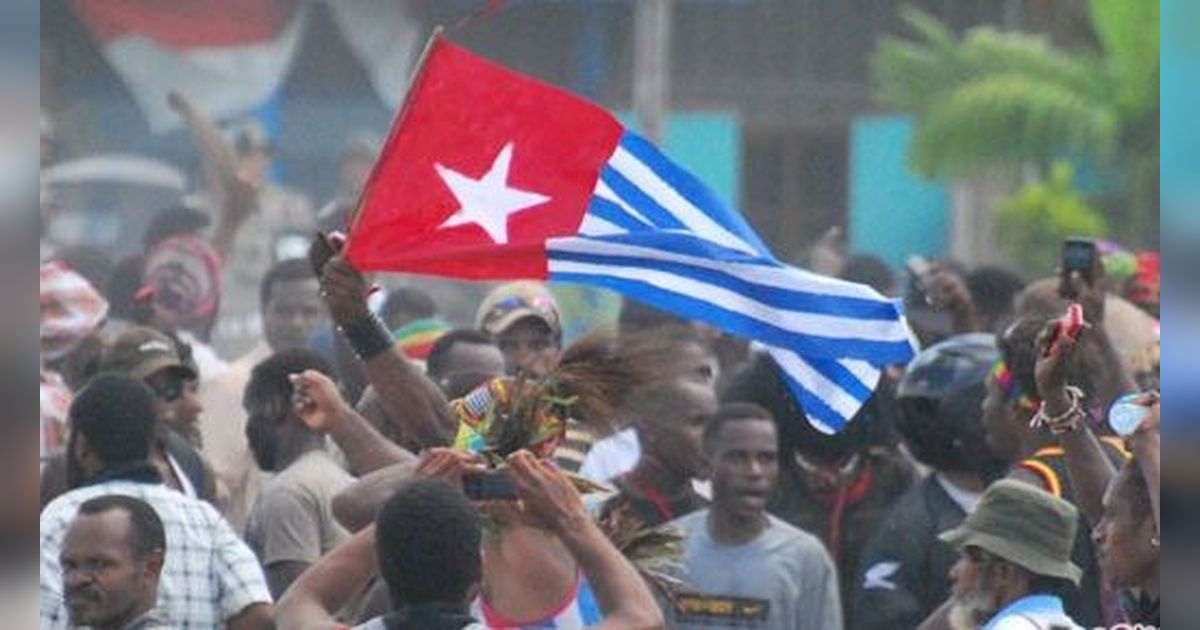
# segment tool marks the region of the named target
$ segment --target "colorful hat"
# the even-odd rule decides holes
[[[399,328],[393,332],[393,338],[398,348],[402,350],[408,358],[418,360],[425,360],[428,356],[433,345],[437,340],[451,329],[450,325],[440,320],[431,318],[415,320]]]
[[[544,284],[533,281],[519,281],[501,285],[488,294],[481,303],[475,319],[478,328],[492,335],[499,335],[518,321],[527,317],[534,317],[545,323],[555,335],[560,335],[562,330],[560,309],[553,295]]]

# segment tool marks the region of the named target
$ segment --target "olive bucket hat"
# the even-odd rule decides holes
[[[957,527],[939,535],[942,540],[958,548],[975,546],[1038,575],[1066,579],[1078,585],[1082,572],[1071,560],[1071,552],[1078,525],[1078,511],[1070,503],[1034,486],[1014,480],[1001,480],[990,486],[983,494],[975,510]]]

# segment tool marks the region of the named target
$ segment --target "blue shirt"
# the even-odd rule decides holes
[[[985,625],[981,630],[1044,630],[1057,629],[1084,630],[1066,615],[1062,602],[1058,597],[1041,594],[1027,596],[1013,602],[1002,610]]]

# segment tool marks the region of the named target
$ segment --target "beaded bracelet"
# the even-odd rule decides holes
[[[1086,415],[1083,409],[1082,402],[1085,396],[1083,390],[1075,386],[1066,386],[1065,391],[1070,402],[1070,407],[1063,413],[1055,417],[1046,416],[1044,400],[1040,405],[1037,412],[1030,421],[1030,427],[1037,429],[1044,427],[1048,428],[1053,434],[1058,435],[1077,431],[1081,425],[1081,421]]]

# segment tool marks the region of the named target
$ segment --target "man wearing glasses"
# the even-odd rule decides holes
[[[159,469],[166,484],[190,497],[215,502],[215,477],[210,466],[199,453],[200,442],[199,421],[203,408],[197,396],[198,374],[187,347],[156,330],[147,327],[135,326],[128,329],[116,338],[103,359],[102,370],[125,374],[146,384],[155,393],[155,405],[159,421],[158,438],[152,460]]]
[[[114,338],[103,356],[99,371],[119,373],[143,382],[153,391],[159,424],[150,459],[167,486],[188,496],[216,504],[216,482],[212,468],[199,452],[199,421],[203,408],[196,395],[198,375],[196,368],[190,358],[187,346],[149,327],[130,326]],[[64,453],[48,462],[42,481],[41,501],[43,506],[64,491],[77,485],[78,479],[68,455]]]

